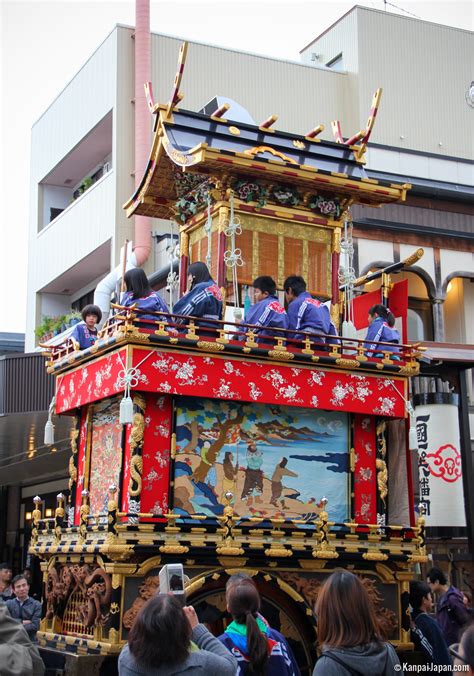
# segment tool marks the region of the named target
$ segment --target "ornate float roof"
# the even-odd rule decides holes
[[[400,184],[369,178],[364,170],[362,146],[322,140],[310,135],[302,136],[274,130],[264,126],[268,121],[259,126],[229,120],[219,117],[174,108],[170,113],[168,105],[153,106],[153,111],[157,116],[151,153],[143,178],[135,193],[124,206],[128,216],[137,215],[166,218],[172,217],[174,202],[181,197],[179,177],[189,173],[201,175],[203,180],[209,176],[219,179],[226,174],[241,178],[264,180],[297,187],[308,190],[328,192],[357,203],[375,206],[404,199],[410,184]]]

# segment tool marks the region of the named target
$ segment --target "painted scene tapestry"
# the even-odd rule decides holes
[[[322,509],[320,502],[323,495],[329,499],[327,509],[330,520],[340,522],[349,518],[349,424],[348,413],[317,411],[311,409],[253,404],[182,397],[177,400],[174,508],[177,513],[220,515],[229,499],[238,516],[277,516],[312,520]]]
[[[91,514],[107,513],[108,489],[111,484],[119,485],[122,453],[122,427],[119,420],[119,402],[117,398],[104,400],[94,405],[92,420],[92,432],[90,482],[90,506]]]

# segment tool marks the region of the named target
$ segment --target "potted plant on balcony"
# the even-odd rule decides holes
[[[53,317],[47,315],[43,315],[42,319],[42,323],[37,326],[35,330],[35,334],[40,341],[45,341],[52,337],[53,326],[55,321]]]
[[[80,312],[76,310],[73,310],[67,314],[66,317],[66,321],[67,327],[71,327],[74,326],[82,320],[82,317]]]

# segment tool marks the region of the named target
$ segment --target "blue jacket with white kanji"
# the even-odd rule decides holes
[[[373,320],[368,329],[365,340],[364,347],[371,352],[367,352],[368,356],[375,356],[375,352],[379,353],[386,352],[400,352],[397,346],[400,342],[400,336],[397,330],[389,326],[382,318],[377,316]],[[392,343],[392,345],[387,345],[377,346],[377,342]]]
[[[245,318],[245,323],[261,327],[269,327],[283,329],[288,329],[288,316],[282,305],[279,302],[276,296],[268,296],[254,305],[249,310]],[[258,330],[257,342],[264,336],[284,335],[274,331],[268,330]],[[246,327],[239,327],[239,331],[243,332],[247,331]]]
[[[125,307],[129,307],[136,304],[137,310],[141,311],[137,315],[137,320],[154,320],[156,321],[165,319],[161,316],[159,317],[154,314],[146,314],[146,312],[154,312],[152,313],[165,312],[170,312],[166,303],[157,292],[153,292],[146,296],[141,298],[134,298],[132,292],[126,291],[122,297],[121,304]]]
[[[197,284],[174,305],[173,312],[177,315],[200,317],[207,319],[219,320],[222,318],[223,304],[222,295],[221,291],[212,279]],[[175,323],[183,323],[186,321],[178,318]],[[200,325],[205,326],[214,326],[211,324],[207,324],[201,321]]]
[[[328,307],[318,300],[313,298],[309,292],[302,292],[289,304],[288,309],[289,329],[296,331],[292,338],[303,340],[305,336],[297,331],[309,332],[314,335],[313,341],[322,344],[327,342],[323,334],[332,334],[331,325],[332,325]]]

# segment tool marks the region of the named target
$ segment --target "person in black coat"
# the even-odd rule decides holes
[[[439,625],[435,619],[428,614],[432,611],[433,605],[433,601],[430,588],[428,584],[421,581],[414,581],[410,583],[410,604],[412,608],[412,612],[411,616],[412,620],[412,639],[417,649],[425,656],[427,664],[442,665],[452,666],[452,662],[449,654],[447,645]]]

